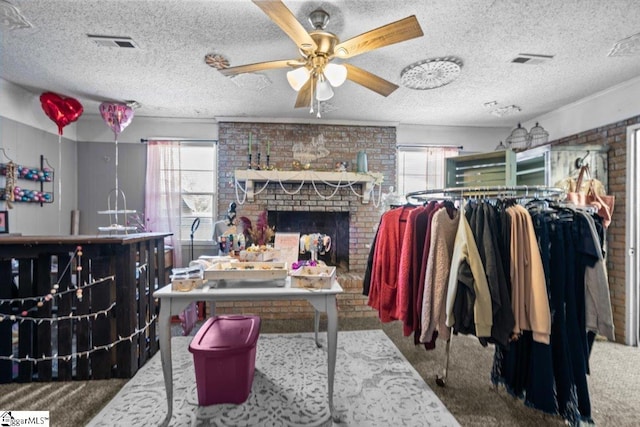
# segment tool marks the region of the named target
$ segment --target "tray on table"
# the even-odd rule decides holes
[[[274,286],[283,286],[288,274],[287,264],[284,262],[231,262],[227,263],[219,263],[204,271],[204,278],[210,281],[225,281],[252,282],[253,284],[262,283],[267,285],[271,284]]]

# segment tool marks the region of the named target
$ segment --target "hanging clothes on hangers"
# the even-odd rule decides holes
[[[386,212],[382,216],[378,233],[373,260],[369,293],[368,305],[377,310],[381,321],[388,322],[395,320],[401,320],[401,310],[397,303],[398,279],[400,264],[400,258],[405,229],[408,215],[415,206],[403,206]]]
[[[431,223],[431,245],[425,265],[424,281],[421,309],[421,332],[419,336],[419,341],[428,344],[427,348],[434,348],[436,337],[447,341],[450,337],[450,330],[446,324],[445,311],[447,291],[447,286],[456,235],[460,217],[460,211],[454,211],[442,206],[433,216]]]
[[[491,337],[492,313],[491,298],[484,268],[478,252],[474,237],[465,215],[460,215],[455,239],[448,284],[446,303],[446,325],[453,328],[454,333],[474,334],[478,337]],[[461,211],[465,207],[464,202]]]

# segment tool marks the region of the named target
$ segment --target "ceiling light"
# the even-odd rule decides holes
[[[334,93],[328,80],[321,73],[317,83],[316,92],[316,99],[319,101],[325,101],[330,99],[333,97]]]
[[[20,29],[31,28],[32,24],[28,21],[14,5],[4,0],[0,0],[0,24],[6,28],[11,30]]]
[[[305,66],[287,72],[287,79],[290,85],[295,91],[299,91],[310,78],[310,72]]]
[[[617,56],[632,56],[640,54],[640,33],[637,33],[616,43],[609,53],[608,56],[612,57]]]
[[[522,110],[519,106],[513,105],[502,107],[492,110],[491,113],[492,114],[498,117],[515,114],[522,111]]]
[[[401,71],[401,82],[405,87],[418,90],[433,89],[449,84],[459,76],[463,64],[460,59],[453,57],[443,57],[424,60],[411,64]]]
[[[334,87],[338,87],[342,85],[346,81],[347,75],[347,68],[343,65],[330,63],[325,66],[324,70],[324,74],[330,84]]]
[[[270,79],[266,76],[262,74],[256,73],[244,73],[233,76],[229,79],[239,87],[248,89],[256,91],[261,91],[272,83]]]

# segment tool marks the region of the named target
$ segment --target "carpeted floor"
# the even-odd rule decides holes
[[[451,350],[451,359],[446,387],[436,386],[436,376],[442,372],[444,357],[444,345],[430,352],[413,345],[413,338],[403,337],[400,323],[382,324],[375,318],[340,319],[340,331],[382,329],[462,426],[508,426],[539,427],[564,425],[563,421],[556,417],[545,415],[527,407],[520,401],[511,397],[504,390],[492,388],[489,378],[492,361],[493,349],[480,346],[475,338],[459,336],[453,338]],[[591,369],[589,384],[594,422],[599,426],[623,427],[640,425],[637,414],[640,397],[640,349],[608,342],[596,342],[590,361]],[[103,381],[80,381],[57,383],[8,384],[0,385],[0,410],[51,410],[51,426],[84,426],[108,403],[127,380],[114,379]],[[287,333],[308,332],[313,330],[313,320],[295,321],[275,321],[263,320],[262,333]],[[181,335],[179,326],[174,330],[174,335]]]
[[[327,398],[327,363],[326,344],[321,348],[316,347],[312,333],[276,334],[261,334],[257,345],[256,372],[251,392],[246,402],[238,405],[222,404],[200,407],[198,403],[192,355],[187,350],[191,337],[173,337],[174,385],[174,412],[170,426],[284,426],[289,427],[342,425],[347,426],[459,426],[454,418],[388,338],[381,330],[339,332],[334,399],[336,415],[339,419],[339,424],[332,423]],[[92,427],[158,425],[166,413],[166,403],[159,355],[155,355],[116,396],[88,425]],[[230,370],[238,369],[227,361]]]

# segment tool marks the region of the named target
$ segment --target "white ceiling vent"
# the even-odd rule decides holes
[[[111,36],[97,35],[87,34],[88,38],[95,42],[98,46],[102,47],[123,48],[138,48],[137,44],[129,37],[121,37]]]
[[[519,53],[518,56],[511,60],[510,62],[520,64],[535,65],[545,63],[550,61],[555,56],[551,55],[535,54]]]

